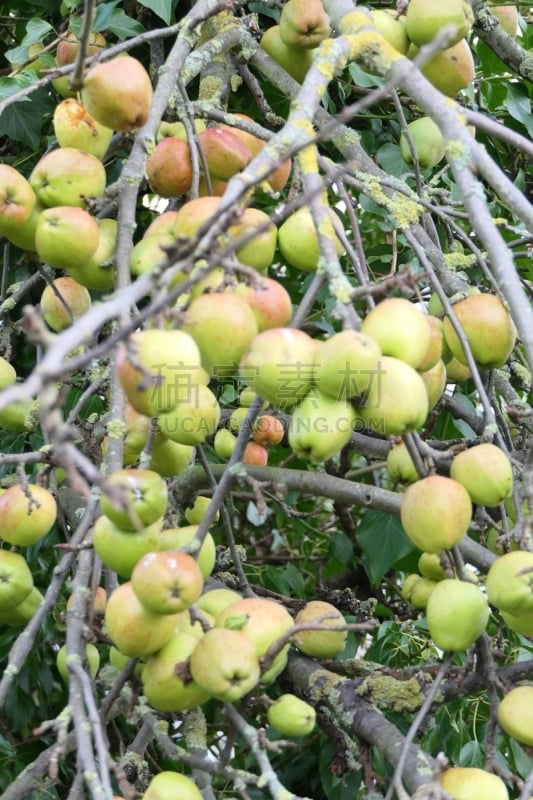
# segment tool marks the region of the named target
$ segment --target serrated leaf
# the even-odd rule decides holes
[[[159,17],[168,25],[170,24],[173,14],[173,0],[139,0],[140,5],[150,9],[155,15]]]
[[[377,586],[383,577],[394,563],[408,554],[415,548],[404,532],[398,517],[379,511],[369,510],[364,513],[356,533],[356,537],[364,553],[364,567],[373,585]]]
[[[142,24],[128,16],[122,9],[115,9],[110,19],[108,30],[112,33],[116,35],[118,39],[122,41],[130,37],[143,33],[146,29]]]

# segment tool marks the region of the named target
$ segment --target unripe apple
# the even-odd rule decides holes
[[[467,339],[475,361],[481,368],[490,369],[503,366],[509,357],[516,341],[516,329],[506,308],[496,295],[480,293],[468,296],[453,305],[453,311]],[[446,341],[454,356],[466,365],[466,355],[449,318],[445,316],[443,330]]]
[[[278,697],[274,703],[267,708],[267,717],[269,724],[284,736],[293,737],[305,736],[312,732],[315,726],[316,720],[316,711],[310,704],[293,694],[286,693]]]
[[[72,277],[61,277],[46,286],[41,296],[40,303],[41,312],[45,321],[52,330],[59,332],[70,326],[73,322],[84,314],[92,305],[91,297],[87,289],[79,284]]]
[[[85,77],[81,93],[82,101],[89,113],[101,124],[116,131],[127,132],[140,127],[146,123],[150,112],[153,94],[151,80],[146,70],[140,61],[128,55],[122,55],[105,62],[101,62],[91,67]]]
[[[60,147],[43,155],[33,169],[29,179],[30,184],[39,200],[48,207],[63,206],[85,207],[87,198],[103,196],[106,184],[106,173],[103,164],[96,156],[75,147]]]
[[[533,636],[533,611],[527,612],[521,611],[516,615],[501,611],[500,612],[501,616],[506,625],[515,632],[521,635],[531,637]]]
[[[0,611],[12,609],[20,605],[31,593],[34,587],[33,576],[26,560],[21,554],[1,548],[0,553]]]
[[[435,581],[439,581],[445,578],[446,576],[445,572],[441,564],[438,554],[423,552],[420,556],[418,562],[418,568],[422,576],[429,578]]]
[[[213,126],[198,134],[198,140],[199,146],[204,156],[209,174],[215,179],[226,181],[239,172],[243,170],[252,159],[252,154],[246,145],[231,130]]]
[[[145,163],[145,172],[152,191],[162,197],[167,198],[177,197],[190,191],[192,184],[192,165],[189,145],[183,139],[173,136],[168,136],[160,140]]]
[[[312,463],[321,463],[328,460],[339,453],[348,443],[353,433],[356,417],[356,413],[352,405],[343,400],[337,400],[322,394],[314,387],[296,407],[293,411],[288,432],[288,443],[297,456],[308,460]]]
[[[519,617],[522,613],[533,614],[533,553],[526,551],[515,550],[498,557],[492,564],[486,577],[486,589],[489,602],[501,611]]]
[[[186,609],[179,613],[176,625],[175,633],[185,633],[193,636],[197,639],[202,637],[206,630],[214,626],[214,616],[205,612],[201,612],[202,620],[201,620],[195,616],[194,620],[189,609]],[[205,626],[201,623],[205,622]]]
[[[173,477],[185,471],[190,464],[194,456],[194,446],[180,444],[164,437],[159,431],[155,436],[150,459],[149,468],[158,473],[163,477]]]
[[[240,128],[221,124],[220,127],[231,131],[236,136],[248,147],[253,156],[257,155],[263,148],[265,144],[264,140]],[[281,191],[285,186],[288,180],[291,168],[291,160],[289,159],[268,176],[267,182],[271,190],[277,192]],[[251,123],[255,122],[252,118],[245,114],[241,113],[237,113],[233,115]]]
[[[446,96],[454,98],[461,90],[469,87],[475,76],[475,66],[473,56],[467,40],[463,38],[454,45],[435,54],[421,69],[422,74],[438,89]],[[418,48],[412,44],[408,52],[408,57],[415,58],[418,52]]]
[[[13,366],[4,358],[0,356],[0,391],[11,385],[12,385],[16,382],[17,376],[16,372]]]
[[[386,464],[387,471],[393,485],[399,484],[410,484],[418,480],[420,477],[414,463],[404,442],[400,441],[392,446],[387,455]]]
[[[426,419],[429,408],[428,394],[423,380],[413,367],[402,360],[391,356],[383,356],[378,363],[378,371],[375,373],[361,404],[357,404],[358,416],[365,426],[383,435],[401,435],[414,430],[422,425]]]
[[[0,624],[5,624],[15,626],[25,626],[33,617],[44,599],[40,591],[34,586],[29,595],[18,605],[13,608],[0,609]]]
[[[446,375],[446,383],[460,383],[465,381],[472,377],[472,375],[469,367],[461,362],[454,356],[445,363]]]
[[[89,673],[93,680],[94,680],[98,672],[100,664],[100,654],[96,646],[91,643],[86,643],[86,657],[89,669]],[[68,664],[69,658],[67,650],[67,646],[65,643],[59,650],[56,655],[56,664],[58,671],[65,682],[69,682],[69,673]],[[74,661],[79,663],[79,656],[69,656]]]
[[[430,343],[431,331],[427,316],[409,301],[403,298],[395,297],[383,300],[370,311],[364,319],[361,328],[362,333],[374,339],[380,347],[383,355],[397,358],[417,369],[424,359]]]
[[[96,219],[83,209],[66,205],[49,208],[42,211],[38,219],[35,234],[35,246],[40,259],[55,268],[68,270],[69,266],[81,266],[89,260],[96,250],[99,238],[99,231]]]
[[[29,219],[36,202],[36,195],[31,185],[21,173],[13,167],[7,164],[0,164],[0,234],[9,236],[12,232],[14,236]]]
[[[92,541],[95,552],[101,559],[104,565],[115,572],[121,577],[129,580],[133,570],[140,559],[146,554],[158,548],[163,519],[158,520],[138,531],[125,531],[118,527],[104,515],[101,515],[94,524]]]
[[[500,448],[491,443],[483,443],[467,449],[457,454],[452,461],[450,468],[450,476],[462,484],[467,490],[473,503],[493,507],[497,506],[512,495],[513,481],[512,466],[508,458]]]
[[[533,685],[522,685],[512,688],[499,703],[497,711],[498,722],[503,730],[516,741],[531,746],[533,745]]]
[[[305,49],[312,49],[316,47],[330,35],[329,17],[325,10],[321,0],[287,0],[282,7],[279,25],[280,37],[285,44],[290,47]]]
[[[190,672],[195,683],[210,696],[229,702],[235,702],[256,687],[260,678],[260,670],[259,657],[254,644],[251,639],[239,630],[218,627],[209,630],[198,640],[190,658]]]
[[[494,5],[489,0],[488,4],[490,12],[496,17],[503,30],[512,36],[516,36],[519,26],[519,16],[517,8],[515,5]]]
[[[103,493],[100,499],[100,506],[103,514],[109,518],[112,522],[123,530],[138,530],[150,525],[164,516],[168,502],[168,495],[166,483],[158,473],[152,470],[136,468],[125,468],[114,472],[107,478]]]
[[[307,272],[315,272],[317,268],[320,254],[318,236],[312,215],[308,206],[302,206],[288,217],[278,229],[278,242],[280,251],[283,258],[290,265]],[[334,210],[329,208],[329,214],[334,230],[343,231],[342,222]],[[339,256],[344,253],[344,248],[337,236],[333,236],[336,251]]]
[[[211,697],[208,693],[201,689],[191,677],[189,671],[188,661],[198,642],[199,637],[192,634],[180,631],[174,633],[164,646],[148,658],[142,670],[141,677],[143,685],[143,691],[150,705],[158,711],[182,711],[196,707],[206,702]]]
[[[221,428],[216,432],[213,443],[214,449],[219,458],[226,462],[231,457],[237,441],[237,437],[227,428]]]
[[[426,609],[429,597],[437,584],[437,581],[414,573],[408,575],[403,584],[401,592],[403,598],[409,602],[415,608]]]
[[[98,227],[98,243],[95,251],[88,261],[80,266],[69,265],[68,272],[71,277],[86,288],[101,291],[110,291],[114,286],[115,278],[114,257],[118,226],[117,220],[109,218],[96,219]]]
[[[146,238],[153,235],[166,234],[174,234],[175,225],[178,212],[174,210],[168,210],[158,214],[147,227],[142,238]]]
[[[271,57],[275,61],[290,75],[299,83],[303,83],[306,75],[313,61],[313,55],[312,50],[292,47],[285,44],[280,35],[280,25],[274,25],[267,29],[260,40],[260,45]]]
[[[35,236],[38,220],[41,213],[47,207],[37,199],[28,218],[18,227],[14,228],[10,228],[9,233],[5,235],[11,243],[23,250],[34,252],[36,251],[35,240]]]
[[[165,437],[181,444],[188,445],[196,445],[204,442],[207,437],[215,433],[220,419],[220,407],[216,397],[209,387],[201,384],[191,387],[190,396],[182,399],[169,411],[159,415],[158,420],[160,430]]]
[[[430,3],[425,0],[410,0],[406,13],[406,30],[410,41],[418,46],[431,42],[446,25],[455,26],[455,35],[448,41],[448,48],[466,37],[474,21],[472,10],[469,4],[463,0],[434,0]]]
[[[106,607],[104,621],[107,632],[112,642],[124,655],[144,658],[161,649],[164,645],[173,635],[176,623],[176,615],[169,615],[155,614],[147,610],[137,598],[130,581],[122,584],[110,594]]]
[[[0,537],[11,544],[18,546],[29,546],[43,538],[51,529],[56,521],[57,511],[57,506],[54,496],[45,488],[35,484],[29,483],[23,486],[17,483],[9,488],[0,496]]]
[[[408,133],[412,141],[416,160],[423,169],[432,169],[442,160],[445,154],[445,148],[444,139],[439,127],[431,117],[421,117],[410,122],[407,126]],[[403,159],[410,166],[413,162],[413,155],[406,135],[402,133],[400,137],[400,151]]]
[[[461,484],[448,477],[437,475],[430,475],[411,484],[402,497],[400,511],[402,525],[407,535],[420,550],[432,553],[438,553],[442,550],[451,548],[459,542],[467,532],[472,516],[472,505],[468,493]]]
[[[241,431],[246,421],[248,413],[248,407],[238,406],[231,413],[227,423],[228,428],[232,433],[237,434]],[[251,431],[249,431],[250,435]]]
[[[486,598],[477,585],[456,579],[444,579],[436,584],[429,596],[426,608],[426,613],[430,636],[437,647],[447,652],[455,652],[469,648],[485,630],[489,617],[489,609]]]
[[[275,253],[278,235],[278,230],[266,212],[256,208],[247,207],[243,212],[238,222],[228,228],[228,234],[232,240],[236,240],[242,237],[254,234],[250,240],[236,249],[235,254],[237,258],[242,264],[251,267],[264,274],[273,262]]]
[[[449,378],[446,364],[440,359],[434,366],[429,369],[418,372],[425,385],[428,398],[428,408],[430,412],[436,405],[442,396]]]
[[[440,360],[444,360],[444,345],[443,324],[442,320],[428,313],[426,317],[430,327],[430,337],[427,350],[423,359],[417,368],[421,372],[429,370],[437,364]]]
[[[204,579],[196,560],[191,555],[182,552],[169,550],[146,553],[138,562],[132,572],[131,581],[134,592],[142,604],[150,611],[160,614],[175,614],[184,610],[197,601],[202,591]]]
[[[184,515],[187,521],[191,525],[199,525],[205,514],[211,502],[211,498],[206,496],[197,495],[194,500],[193,504],[185,509]],[[220,515],[217,509],[214,520],[214,522],[218,521]]]
[[[298,631],[294,636],[294,643],[298,649],[306,655],[321,659],[331,659],[342,653],[345,648],[347,636],[347,630],[328,630],[332,628],[338,628],[345,625],[345,619],[341,612],[333,605],[324,601],[314,600],[308,602],[296,615],[295,624],[318,623],[320,628],[311,629]]]
[[[405,16],[399,16],[397,12],[393,9],[371,9],[371,15],[374,26],[383,36],[387,42],[393,46],[401,55],[406,55],[408,51],[410,42],[407,33],[405,21]]]
[[[211,589],[203,593],[197,601],[197,605],[200,610],[215,618],[227,607],[241,600],[242,596],[238,592],[226,587],[218,587],[220,588]]]
[[[483,769],[472,767],[451,767],[439,775],[439,782],[445,792],[457,800],[505,800],[509,800],[509,795],[506,786],[500,777]]]
[[[143,800],[185,800],[202,800],[202,795],[194,782],[186,776],[176,772],[164,771],[153,777],[143,796]]]
[[[369,387],[379,370],[379,364],[382,355],[380,346],[374,338],[365,334],[349,329],[334,334],[326,340],[318,345],[314,361],[314,383],[321,393],[337,400],[348,400],[353,397],[362,395]]]
[[[113,135],[113,131],[94,120],[79,101],[74,98],[65,98],[55,108],[53,118],[54,133],[60,147],[72,147],[85,152],[90,153],[99,159],[103,159],[107,151]]]
[[[15,401],[4,408],[0,410],[0,428],[9,431],[26,433],[34,429],[36,425],[36,405],[35,401],[29,401],[22,400]]]
[[[192,543],[196,535],[198,529],[198,525],[190,525],[180,527],[165,529],[161,531],[158,541],[158,550],[175,550],[184,548]],[[212,535],[208,532],[205,537],[199,550],[194,553],[196,559],[204,580],[208,578],[213,570],[216,560],[216,546]]]
[[[183,141],[187,141],[187,132],[184,123],[180,121],[174,121],[162,120],[159,124],[156,133],[156,142],[157,142],[166,137],[176,137],[182,139]],[[197,134],[206,129],[206,124],[204,120],[198,118],[193,121],[194,130]]]

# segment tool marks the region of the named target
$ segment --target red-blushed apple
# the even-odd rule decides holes
[[[170,410],[182,396],[187,396],[197,384],[203,382],[200,350],[191,335],[181,330],[152,329],[134,332],[126,342],[119,345],[116,358],[116,368],[119,380],[130,403],[138,412],[151,416]]]
[[[289,323],[293,313],[291,297],[285,288],[279,281],[263,276],[255,287],[240,283],[236,286],[236,292],[244,298],[251,308],[256,318],[258,331],[259,332],[272,328],[286,327]]]
[[[87,289],[76,282],[73,278],[65,276],[57,279],[45,287],[41,296],[40,303],[41,312],[46,323],[52,330],[59,332],[70,326],[73,322],[84,314],[92,305],[91,297]]]
[[[101,291],[108,291],[113,289],[115,280],[114,256],[118,227],[117,220],[109,218],[96,219],[99,233],[97,247],[90,259],[80,266],[69,265],[67,269],[69,275],[82,285],[89,289]]]
[[[287,327],[265,330],[253,338],[247,351],[241,359],[239,373],[242,381],[252,387],[256,393],[276,406],[282,408],[294,405],[308,393],[313,381],[314,362],[317,344],[310,336],[301,330]]]
[[[350,440],[356,421],[356,412],[353,406],[344,400],[337,400],[322,393],[314,386],[307,395],[293,410],[288,432],[288,444],[296,455],[313,463],[322,463],[337,455]]]
[[[453,579],[444,579],[436,584],[429,596],[426,608],[426,613],[430,636],[437,647],[447,652],[455,652],[466,649],[472,645],[485,630],[489,617],[489,609],[486,597],[478,586],[463,580]]]
[[[283,259],[292,266],[307,272],[315,272],[318,267],[320,253],[318,236],[310,209],[306,206],[302,206],[285,220],[279,228],[278,233],[278,244]],[[329,213],[333,228],[333,236],[335,248],[338,255],[342,255],[345,250],[335,231],[343,231],[342,222],[334,210],[330,208]]]
[[[512,495],[513,485],[513,474],[511,462],[505,453],[498,447],[491,443],[482,443],[473,446],[455,455],[450,466],[450,476],[461,483],[467,490],[473,503],[493,507],[500,505],[504,500]]]
[[[221,124],[220,128],[229,130],[243,142],[248,148],[253,156],[257,155],[263,148],[265,144],[264,140],[238,127]],[[281,191],[287,183],[291,169],[291,160],[288,159],[267,177],[267,182],[271,190],[277,192]],[[243,122],[256,123],[252,118],[242,113],[236,113],[235,116],[243,120]]]
[[[258,656],[262,658],[267,652],[271,645],[290,630],[294,623],[293,618],[282,604],[266,598],[252,597],[247,597],[239,600],[223,609],[215,618],[215,627],[231,629],[242,633],[253,642]],[[273,661],[261,675],[261,683],[269,684],[282,672],[286,665],[289,646],[287,643],[276,656]]]
[[[106,173],[102,162],[95,156],[74,147],[60,147],[43,155],[33,169],[29,179],[30,184],[39,200],[48,207],[61,206],[69,206],[85,208],[87,198],[103,196],[106,184]]]
[[[91,611],[92,614],[100,615],[104,613],[107,600],[107,593],[103,586],[98,586],[93,593],[87,595],[87,600],[90,601]],[[68,611],[72,606],[74,595],[69,595],[66,606]]]
[[[191,463],[194,456],[194,447],[190,445],[183,445],[168,439],[159,432],[155,436],[150,459],[149,468],[157,472],[163,477],[172,477],[184,472]]]
[[[304,607],[298,612],[294,621],[296,625],[303,624],[316,623],[321,628],[301,630],[294,634],[293,641],[297,648],[306,655],[316,658],[334,658],[345,650],[347,635],[347,630],[331,630],[331,628],[342,628],[346,623],[343,615],[336,607],[326,601],[313,600],[306,603]]]
[[[278,444],[283,440],[285,433],[285,428],[282,420],[270,414],[262,414],[256,418],[253,426],[252,437],[255,442],[264,446]]]
[[[198,136],[198,142],[206,163],[208,172],[213,178],[224,181],[228,180],[234,175],[244,169],[252,159],[252,154],[246,145],[231,130],[218,127],[213,127],[200,132]]]
[[[66,643],[58,651],[56,655],[56,664],[58,671],[65,682],[69,682],[69,673],[68,664],[70,660],[81,665],[79,656],[75,655],[68,655]],[[95,645],[90,642],[86,644],[86,658],[89,669],[89,673],[93,680],[94,680],[98,672],[100,664],[100,655],[99,651]]]
[[[466,534],[472,518],[472,504],[466,489],[456,481],[443,475],[431,475],[414,482],[406,490],[401,500],[400,513],[402,525],[409,539],[422,551],[436,553],[455,546]]]
[[[329,17],[321,0],[288,0],[283,5],[280,17],[280,37],[287,46],[302,49],[312,49],[316,47],[330,35]]]
[[[164,646],[148,658],[142,670],[141,677],[144,693],[150,705],[158,711],[184,711],[201,705],[210,699],[210,695],[198,686],[191,676],[189,669],[189,659],[198,642],[199,637],[192,634],[181,631],[174,633]]]
[[[186,776],[180,773],[168,771],[164,771],[154,777],[151,781],[143,795],[143,800],[179,800],[202,800],[202,794],[194,782]]]
[[[150,525],[162,518],[168,506],[168,493],[166,483],[158,473],[152,470],[137,468],[125,468],[114,472],[107,478],[100,500],[100,506],[103,514],[123,530],[138,530]]]
[[[141,558],[147,553],[151,552],[159,547],[159,541],[163,523],[163,518],[138,531],[123,531],[104,515],[101,515],[94,524],[92,541],[95,552],[101,559],[104,565],[118,574],[121,578],[130,579],[133,569]]]
[[[516,6],[512,5],[493,5],[493,0],[488,3],[490,12],[496,17],[503,30],[512,36],[516,36],[519,29],[519,14]]]
[[[190,657],[189,667],[192,677],[196,684],[210,696],[228,702],[234,702],[250,692],[258,685],[260,678],[260,666],[258,653],[252,640],[240,630],[219,627],[208,630],[198,641]]]
[[[378,363],[378,370],[374,375],[367,391],[362,399],[362,403],[357,403],[358,416],[366,427],[384,436],[405,434],[419,428],[426,420],[429,408],[429,401],[425,383],[416,370],[404,361],[391,356],[382,356]]]
[[[116,131],[127,132],[140,127],[146,123],[151,109],[153,93],[150,77],[140,61],[128,55],[122,55],[105,62],[98,63],[89,69],[85,77],[81,93],[81,99],[88,112],[101,124]]]
[[[56,51],[56,62],[58,66],[63,66],[74,62],[78,54],[80,43],[79,37],[72,31],[68,31],[65,35],[61,35]],[[89,57],[100,54],[106,45],[106,40],[102,33],[98,32],[90,32],[87,48],[87,57]]]
[[[143,238],[146,238],[153,235],[166,234],[174,234],[175,225],[178,212],[174,210],[166,210],[155,217],[145,230]]]
[[[161,649],[173,635],[176,623],[176,615],[164,615],[151,613],[143,606],[137,598],[130,581],[122,584],[110,594],[106,607],[104,621],[107,633],[112,642],[124,655],[144,658]]]
[[[211,377],[221,377],[230,375],[236,372],[241,358],[248,348],[257,331],[257,323],[253,311],[245,300],[233,292],[212,292],[198,297],[191,303],[184,315],[182,329],[193,337],[201,353],[202,365]],[[221,336],[220,332],[227,324],[231,319],[231,336]]]
[[[188,143],[180,138],[173,136],[161,138],[145,163],[145,173],[152,191],[164,198],[173,198],[187,193],[191,190],[193,176],[191,156]]]
[[[0,610],[12,609],[21,604],[31,593],[34,586],[33,575],[25,558],[21,554],[3,549],[0,552]]]
[[[364,319],[361,328],[361,332],[373,338],[379,345],[383,354],[397,358],[417,369],[422,364],[429,347],[431,336],[431,329],[426,315],[407,299],[396,297],[384,299],[370,311]]]
[[[448,381],[448,375],[446,366],[444,361],[440,360],[432,367],[424,371],[419,371],[419,374],[425,384],[428,397],[428,410],[430,411],[435,407],[442,396]]]
[[[200,610],[216,618],[225,608],[241,600],[242,596],[238,592],[227,587],[218,587],[204,592],[197,601],[197,605]]]
[[[56,521],[57,511],[57,505],[54,496],[45,488],[36,484],[29,483],[25,485],[16,484],[8,488],[0,497],[0,538],[15,546],[28,546],[34,544],[45,536],[51,529]]]
[[[175,550],[182,549],[187,547],[189,552],[194,543],[195,537],[198,529],[198,525],[190,525],[186,526],[165,529],[161,531],[158,541],[158,550]],[[216,546],[212,534],[208,532],[205,537],[199,549],[194,550],[194,555],[197,560],[199,568],[205,580],[209,577],[214,567],[216,560]]]
[[[90,116],[82,104],[76,98],[64,98],[55,108],[53,118],[53,124],[55,136],[60,147],[73,147],[84,152],[90,153],[100,160],[104,158],[112,138],[114,132],[99,123]]]
[[[508,735],[518,742],[529,746],[533,746],[533,684],[517,686],[511,689],[498,704],[497,715],[500,726]]]
[[[312,732],[315,726],[316,720],[316,711],[311,705],[295,695],[290,693],[286,693],[279,696],[267,709],[267,717],[269,724],[284,736],[293,737],[305,736]]]
[[[81,266],[89,260],[96,250],[99,237],[99,231],[96,219],[83,209],[67,205],[48,208],[42,211],[38,219],[35,234],[35,247],[40,259],[55,268],[68,270],[69,266]]]
[[[533,614],[533,553],[527,551],[515,550],[500,556],[492,564],[488,572],[486,580],[486,589],[489,602],[501,611],[518,617],[522,614]]]
[[[201,444],[209,436],[215,434],[220,418],[220,407],[214,392],[209,388],[201,383],[191,389],[190,397],[180,399],[171,410],[159,415],[158,420],[161,433],[169,439],[184,445],[194,445]]]
[[[11,232],[15,234],[27,222],[36,203],[36,195],[28,180],[16,169],[8,164],[0,164],[0,234],[9,236]]]
[[[348,400],[353,397],[362,395],[368,388],[379,371],[379,364],[382,355],[380,346],[372,337],[354,330],[348,329],[334,334],[326,340],[318,343],[314,363],[313,372],[314,382],[321,393],[337,400]]]
[[[473,767],[450,767],[439,775],[439,782],[443,790],[456,800],[505,800],[509,800],[509,795],[505,784],[499,776],[484,769]]]
[[[131,576],[132,587],[138,599],[150,611],[160,614],[175,614],[187,608],[198,600],[203,589],[204,579],[197,562],[192,556],[186,553],[171,550],[151,552],[143,556],[136,565]]]
[[[468,296],[453,305],[452,310],[466,337],[474,359],[479,366],[484,369],[498,368],[504,365],[512,352],[516,339],[516,329],[507,309],[496,295],[480,293]],[[443,330],[446,341],[452,353],[461,363],[466,364],[466,356],[460,341],[449,317],[444,317]]]
[[[241,460],[241,463],[258,466],[266,466],[268,462],[268,450],[261,444],[259,444],[254,441],[250,441],[246,443]]]

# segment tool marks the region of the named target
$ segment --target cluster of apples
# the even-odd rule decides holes
[[[26,432],[30,430],[35,426],[36,420],[34,412],[38,403],[23,400],[10,404],[0,411],[0,429],[13,432]],[[17,374],[14,368],[7,359],[0,357],[0,391],[16,383],[17,379]]]
[[[270,413],[265,413],[265,409],[268,408],[268,402],[264,402],[262,411],[251,426],[249,440],[246,444],[241,460],[245,464],[264,466],[268,463],[268,447],[281,443],[285,435],[285,427],[283,421],[278,417]],[[213,440],[213,446],[216,453],[223,461],[229,460],[237,442],[237,436],[245,423],[249,409],[255,396],[255,392],[247,387],[240,393],[238,406],[234,409],[229,417],[225,426],[219,428]]]

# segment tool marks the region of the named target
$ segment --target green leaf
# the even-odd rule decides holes
[[[28,98],[24,98],[7,107],[0,117],[0,134],[35,149],[39,147],[41,129],[44,119],[51,110],[53,104],[45,89],[39,89]]]
[[[329,547],[330,555],[345,566],[351,566],[353,562],[353,544],[349,538],[344,534],[339,532],[335,532],[330,536]]]
[[[391,142],[389,142],[381,146],[376,153],[376,159],[380,166],[389,174],[399,176],[406,172],[408,168],[405,162],[401,156],[399,146]]]
[[[93,32],[101,32],[109,28],[115,9],[119,2],[119,0],[113,0],[113,2],[103,3],[97,5],[93,28]]]
[[[31,18],[27,24],[26,29],[26,33],[21,43],[23,45],[29,46],[37,42],[40,42],[53,28],[46,20],[38,18]]]
[[[139,0],[140,5],[150,9],[155,15],[159,17],[168,25],[171,23],[173,12],[173,0]]]
[[[132,36],[135,36],[145,31],[145,27],[137,21],[126,15],[122,9],[115,9],[112,15],[107,29],[112,33],[116,35],[118,39],[122,41]]]
[[[510,116],[523,124],[526,128],[530,136],[533,136],[533,115],[531,112],[531,101],[527,94],[515,84],[509,83],[507,86],[507,92],[506,103]]]
[[[379,511],[369,510],[364,512],[361,522],[357,530],[356,537],[363,551],[364,556],[363,563],[366,571],[373,585],[376,586],[394,563],[412,551],[415,547],[405,534],[398,517]]]

